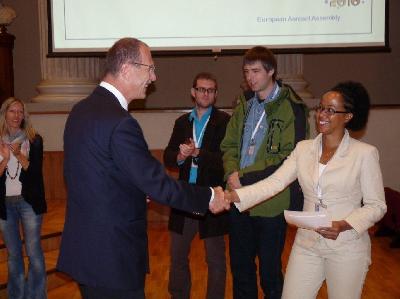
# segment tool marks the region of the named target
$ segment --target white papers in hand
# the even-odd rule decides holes
[[[319,227],[332,227],[332,221],[330,215],[325,211],[315,212],[311,212],[295,211],[285,210],[284,215],[287,223],[294,225],[300,228],[302,228],[314,230]]]

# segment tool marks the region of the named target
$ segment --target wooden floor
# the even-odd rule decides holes
[[[393,249],[389,248],[390,238],[378,238],[372,237],[372,258],[373,262],[368,273],[362,296],[363,299],[400,299],[400,249]],[[150,259],[151,272],[147,277],[145,290],[147,299],[161,299],[170,298],[168,294],[169,244],[169,237],[165,223],[149,223]],[[192,282],[192,294],[191,299],[204,299],[206,290],[207,267],[206,267],[203,244],[197,237],[192,246],[191,256]],[[49,299],[64,299],[66,298],[77,299],[81,298],[75,285],[71,284],[67,289],[56,296],[49,296]],[[288,233],[283,260],[285,267],[294,235],[294,229],[290,228]],[[230,275],[229,262],[225,298],[232,298],[232,280]],[[325,285],[321,290],[317,298],[320,299],[327,298]],[[259,298],[263,298],[261,292],[259,292]]]
[[[389,246],[390,238],[380,238],[372,237],[372,264],[368,273],[362,296],[363,299],[400,299],[400,249],[391,249]],[[167,229],[166,221],[149,222],[149,227],[148,231],[149,237],[150,268],[152,272],[147,276],[146,283],[146,299],[164,299],[169,298],[167,286],[168,282],[169,256],[169,235]],[[192,280],[192,294],[191,299],[205,299],[207,272],[203,244],[197,237],[192,244],[191,258]],[[65,206],[64,202],[49,205],[49,213],[47,214],[43,230],[50,233],[59,230],[63,227],[63,223]],[[62,286],[49,291],[48,295],[48,299],[81,299],[77,286],[74,282],[69,282]],[[293,228],[289,228],[283,258],[284,267],[285,267],[293,240],[295,231]],[[225,298],[232,298],[232,282],[228,263],[226,294]],[[325,286],[320,292],[317,298],[322,299],[327,298]],[[50,256],[48,262],[54,264],[57,256]],[[259,293],[259,298],[262,298],[261,293]]]
[[[390,238],[378,238],[372,237],[372,264],[368,273],[362,296],[363,299],[400,299],[400,249],[393,249],[389,248]],[[169,239],[165,224],[150,224],[149,231],[150,247],[151,269],[151,274],[147,276],[146,287],[146,291],[147,299],[162,299],[169,298],[167,289],[168,281],[169,255],[168,256]],[[192,280],[192,294],[191,299],[205,299],[207,271],[205,260],[203,244],[197,237],[192,246],[191,258]],[[289,228],[283,258],[284,268],[286,265],[287,261],[294,238],[295,232],[295,228]],[[232,281],[228,262],[228,272],[225,298],[232,298]],[[326,286],[323,286],[317,298],[320,299],[327,298]],[[259,292],[259,299],[263,298],[261,292]]]

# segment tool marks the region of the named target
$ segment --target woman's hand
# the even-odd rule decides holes
[[[20,143],[16,143],[14,144],[10,144],[9,147],[10,150],[17,159],[21,165],[24,170],[27,170],[29,166],[29,161],[27,157],[21,153],[21,145]]]
[[[237,193],[233,190],[229,191],[230,190],[225,190],[224,193],[225,193],[224,196],[225,201],[232,203],[235,202],[240,202],[240,199]]]
[[[0,143],[0,154],[7,163],[10,158],[10,152],[9,145],[4,143]]]
[[[2,176],[3,175],[9,161],[10,157],[10,152],[9,145],[2,142],[0,142],[0,154],[3,158],[3,159],[0,163],[0,176]]]
[[[18,158],[18,157],[21,153],[21,144],[19,143],[11,143],[13,144],[9,144],[9,149],[13,154],[14,156]]]
[[[332,227],[321,227],[315,230],[317,232],[325,238],[329,239],[336,240],[340,233],[347,230],[352,229],[352,228],[345,220],[342,220],[338,221],[332,221]]]

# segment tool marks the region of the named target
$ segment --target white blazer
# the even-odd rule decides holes
[[[380,168],[378,151],[375,147],[351,138],[347,130],[335,154],[327,164],[320,177],[319,174],[319,160],[322,147],[322,133],[312,140],[306,140],[299,142],[294,150],[276,172],[267,178],[252,185],[235,190],[240,198],[240,203],[236,203],[237,208],[242,212],[268,199],[281,191],[294,180],[298,179],[304,195],[304,211],[314,211],[317,200],[317,189],[319,184],[322,191],[323,203],[327,205],[327,210],[331,215],[333,220],[345,220],[354,228],[339,234],[337,240],[326,240],[327,244],[334,247],[344,241],[355,240],[360,238],[369,243],[367,230],[383,217],[386,211],[386,207],[382,177]],[[311,230],[299,229],[296,238],[296,242],[308,247],[312,246],[322,236]]]

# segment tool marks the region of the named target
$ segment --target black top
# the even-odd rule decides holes
[[[208,124],[205,130],[203,139],[197,160],[198,170],[196,185],[203,186],[223,186],[224,182],[223,178],[224,174],[222,155],[220,144],[225,135],[226,127],[230,117],[228,114],[213,107]],[[169,230],[182,234],[186,217],[197,219],[201,220],[199,224],[199,232],[200,238],[204,238],[218,236],[228,233],[228,217],[227,213],[215,215],[208,211],[206,215],[198,216],[175,209],[171,209],[169,221]],[[167,167],[179,167],[179,180],[189,181],[192,158],[187,158],[182,165],[177,165],[177,156],[179,152],[179,145],[185,142],[185,140],[192,137],[193,121],[189,120],[190,113],[187,113],[177,119],[168,145],[164,152],[164,162]]]
[[[22,184],[22,189],[21,194],[25,201],[31,205],[36,214],[41,214],[47,212],[47,207],[45,199],[45,195],[43,177],[42,169],[43,161],[43,141],[41,135],[36,135],[30,144],[29,157],[29,166],[27,170],[21,169],[19,179]],[[4,220],[7,219],[5,203],[6,187],[6,170],[0,178],[0,218]]]

